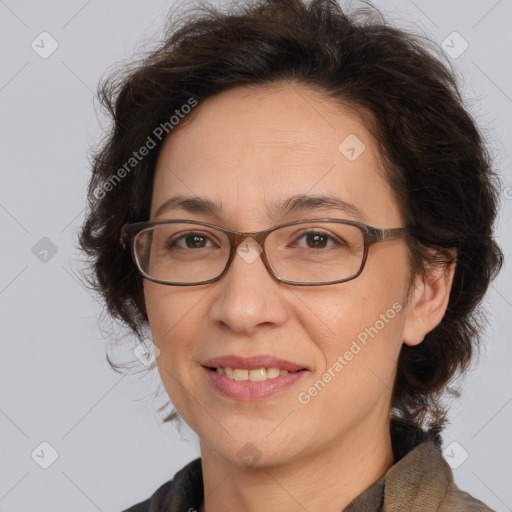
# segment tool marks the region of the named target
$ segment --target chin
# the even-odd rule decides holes
[[[202,449],[205,444],[219,457],[229,464],[240,467],[253,468],[267,468],[279,466],[290,462],[299,457],[304,448],[294,441],[295,436],[288,432],[284,432],[272,439],[272,429],[266,424],[245,429],[242,425],[238,427],[239,432],[243,431],[245,435],[229,435],[221,428],[215,432],[210,429],[205,437],[200,435]]]

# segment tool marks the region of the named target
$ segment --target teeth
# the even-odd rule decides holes
[[[266,377],[269,378],[273,378],[278,377],[280,373],[278,368],[274,367],[270,368],[269,367],[266,371]]]
[[[224,368],[218,367],[216,369],[217,373],[238,381],[262,381],[275,378],[281,375],[285,375],[289,373],[287,370],[281,370],[277,367],[250,369],[252,370],[226,367]]]
[[[236,380],[248,380],[249,372],[247,369],[233,369],[233,379]]]

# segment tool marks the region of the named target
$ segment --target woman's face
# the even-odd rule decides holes
[[[168,286],[145,281],[144,292],[153,339],[161,354],[156,361],[166,390],[178,412],[200,438],[202,448],[231,463],[281,464],[337,447],[342,440],[350,440],[354,449],[387,429],[392,389],[409,310],[404,303],[409,283],[408,255],[404,238],[372,245],[362,275],[348,282],[324,286],[299,287],[280,283],[268,273],[260,257],[250,262],[237,254],[228,273],[217,283],[190,287]],[[319,218],[351,219],[382,228],[403,226],[392,192],[382,177],[383,165],[369,132],[359,120],[316,91],[298,85],[267,88],[238,87],[207,100],[190,114],[191,118],[165,141],[157,164],[152,201],[151,220],[181,218],[202,221],[245,232],[263,230],[288,221]],[[211,359],[233,356],[242,360],[222,363],[247,370],[247,358],[259,367],[286,366],[270,358],[284,360],[304,370],[275,378],[271,370],[263,382],[246,381],[249,372],[234,371],[240,382],[205,367]],[[281,204],[294,195],[330,196],[356,207],[343,210],[324,207],[271,216],[266,206]],[[195,211],[176,207],[155,215],[159,207],[174,195],[202,198],[219,205],[219,212]]]

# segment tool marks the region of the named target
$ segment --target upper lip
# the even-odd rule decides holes
[[[203,363],[203,367],[216,368],[220,367],[224,368],[228,367],[233,368],[246,369],[250,370],[253,369],[277,367],[281,370],[286,370],[290,372],[301,370],[307,370],[306,366],[293,363],[287,360],[268,355],[262,354],[263,355],[245,356],[228,355],[209,359]]]

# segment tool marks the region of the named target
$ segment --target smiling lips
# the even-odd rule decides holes
[[[256,400],[266,398],[278,392],[287,388],[305,375],[309,371],[306,367],[295,364],[285,360],[266,355],[259,355],[250,357],[226,356],[208,360],[203,365],[213,386],[224,395],[241,400]]]

